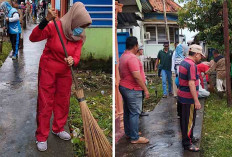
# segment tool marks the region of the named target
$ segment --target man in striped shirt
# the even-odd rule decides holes
[[[204,57],[201,46],[195,44],[190,46],[189,51],[189,56],[181,62],[180,66],[179,67],[179,85],[178,96],[178,100],[181,106],[181,113],[180,120],[182,135],[182,143],[184,147],[184,149],[195,152],[199,151],[199,147],[198,149],[193,143],[197,142],[197,141],[193,136],[193,130],[195,123],[196,114],[196,110],[201,108],[201,105],[198,99],[199,81],[199,75],[198,75],[196,63],[200,62],[201,58]]]

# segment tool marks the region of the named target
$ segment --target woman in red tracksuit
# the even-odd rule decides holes
[[[57,22],[63,40],[68,53],[69,58],[65,58],[65,54],[62,47],[59,37],[53,22],[48,23],[57,16],[54,10],[49,10],[47,17],[36,27],[35,27],[30,36],[30,41],[35,42],[47,39],[47,43],[46,44],[42,55],[40,59],[39,67],[38,80],[38,91],[37,114],[37,129],[36,131],[37,147],[40,151],[45,151],[47,148],[47,140],[50,130],[50,119],[53,111],[54,117],[52,127],[52,132],[59,137],[64,140],[68,140],[71,138],[69,134],[63,130],[66,123],[69,111],[70,96],[71,92],[72,79],[70,67],[72,65],[76,66],[80,60],[81,50],[83,43],[85,39],[83,34],[84,28],[85,28],[92,23],[91,19],[87,11],[82,3],[78,2],[74,3],[72,7],[66,15],[59,20]]]

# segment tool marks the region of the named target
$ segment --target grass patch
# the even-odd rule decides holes
[[[147,112],[154,110],[155,107],[158,103],[162,97],[162,84],[161,79],[156,76],[149,76],[148,78],[147,76],[148,83],[147,87],[149,91],[150,95],[149,99],[144,99],[143,106],[144,104],[143,108],[144,106],[143,110]]]
[[[228,108],[227,105],[226,99],[221,99],[214,93],[212,93],[205,103],[204,116],[203,128],[202,137],[201,147],[202,151],[202,156],[207,157],[220,157],[227,157],[231,156],[232,152],[232,121],[231,116],[232,118],[232,108]]]
[[[11,47],[11,43],[7,42],[3,42],[2,54],[1,52],[0,55],[0,67],[1,67],[9,54],[12,48]]]
[[[95,119],[96,119],[101,129],[103,129],[104,133],[110,142],[112,143],[112,84],[111,75],[109,74],[104,73],[86,72],[82,72],[77,74],[78,83],[83,87],[85,92],[87,103],[88,106]],[[69,126],[70,126],[72,134],[72,140],[71,140],[74,146],[74,151],[76,157],[85,156],[85,145],[84,136],[83,123],[82,121],[80,108],[79,104],[74,96],[72,96],[70,100]]]

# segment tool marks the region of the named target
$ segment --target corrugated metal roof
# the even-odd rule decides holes
[[[118,21],[118,28],[125,27],[135,26],[139,26],[137,22],[137,20],[142,20],[139,16],[134,13],[118,13],[118,19],[117,17]]]
[[[142,6],[140,0],[119,0],[119,3],[123,4],[124,8],[126,7],[128,7],[126,8],[130,10],[128,6],[136,6],[137,7],[136,12],[142,12]],[[134,12],[133,10],[132,12]]]
[[[143,12],[147,13],[148,12],[152,12],[153,11],[153,7],[151,5],[148,0],[141,0],[142,8]]]
[[[181,8],[181,6],[180,6],[172,0],[166,0],[166,12],[171,13],[179,11],[177,10]],[[159,12],[163,12],[164,11],[163,4],[163,0],[149,0],[150,3],[153,7],[153,11]]]

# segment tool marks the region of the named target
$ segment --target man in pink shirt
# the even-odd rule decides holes
[[[150,141],[149,140],[143,137],[139,137],[139,116],[142,110],[142,92],[143,90],[145,94],[145,98],[149,98],[149,93],[147,88],[145,84],[145,73],[144,73],[142,64],[137,57],[136,54],[138,51],[138,43],[137,38],[132,36],[133,37],[128,37],[126,41],[126,49],[125,51],[120,58],[119,63],[119,70],[121,81],[120,79],[120,84],[119,89],[123,99],[124,105],[123,103],[124,109],[124,125],[125,135],[129,138],[131,139],[131,143],[135,144],[138,143],[147,143]]]

